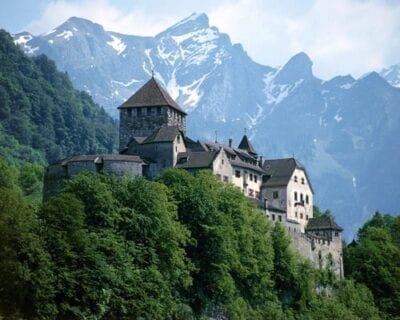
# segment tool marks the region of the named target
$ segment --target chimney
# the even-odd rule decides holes
[[[232,139],[230,137],[229,142],[229,146],[231,149],[232,145]]]

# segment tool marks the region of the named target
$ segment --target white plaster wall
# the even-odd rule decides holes
[[[185,152],[186,152],[186,147],[184,141],[184,139],[181,133],[179,133],[173,142],[173,166],[175,166],[176,165],[178,153]]]
[[[214,174],[218,175],[221,177],[221,181],[228,182],[232,182],[232,167],[228,158],[224,150],[225,149],[221,149],[214,160],[213,165],[213,170]],[[224,180],[227,179],[227,181]],[[223,178],[226,177],[225,179]]]
[[[287,189],[287,217],[300,223],[301,225],[302,232],[304,232],[304,228],[308,222],[313,216],[313,194],[306,176],[304,171],[296,168],[293,173],[288,184]],[[301,202],[301,195],[303,195],[304,205],[296,204]],[[297,192],[297,201],[295,201],[295,192]],[[309,199],[308,204],[306,202],[306,195]],[[295,177],[297,177],[297,182],[295,181]],[[304,179],[304,184],[302,183],[302,179]]]
[[[261,185],[262,181],[262,177],[260,174],[253,170],[247,168],[243,168],[235,166],[232,166],[232,183],[236,186],[240,188],[240,189],[246,196],[250,196],[250,189],[254,190],[253,191],[253,198],[256,198],[256,192],[260,194]],[[236,178],[236,170],[240,171],[240,178]],[[250,174],[254,175],[253,176],[252,182],[250,179]],[[254,179],[255,174],[257,177],[257,182],[255,182],[255,177]]]

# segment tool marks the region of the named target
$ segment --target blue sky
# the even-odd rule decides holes
[[[233,42],[242,43],[244,48],[255,61],[275,67],[283,64],[297,52],[304,51],[310,56],[314,63],[314,73],[323,79],[328,79],[339,74],[351,74],[356,77],[373,70],[379,70],[390,65],[400,63],[400,0],[214,0],[171,0],[167,1],[153,0],[12,0],[0,2],[0,27],[14,33],[21,31],[28,31],[34,34],[39,34],[50,30],[63,22],[70,16],[80,16],[102,24],[106,29],[128,34],[147,35],[154,35],[194,12],[204,12],[210,17],[210,24],[218,27],[221,31],[229,34]]]

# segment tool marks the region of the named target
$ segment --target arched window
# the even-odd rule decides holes
[[[309,197],[310,196],[306,195],[306,204],[309,204]]]
[[[304,202],[304,197],[302,193],[300,195],[300,201],[303,202]]]

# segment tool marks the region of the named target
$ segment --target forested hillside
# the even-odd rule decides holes
[[[303,258],[291,250],[289,238],[281,224],[274,225],[233,186],[221,183],[209,172],[201,172],[194,176],[174,168],[161,175],[156,183],[142,178],[119,178],[102,174],[81,174],[68,181],[63,192],[42,204],[34,200],[35,190],[40,189],[37,168],[26,166],[18,170],[0,161],[0,315],[8,319],[268,319],[393,319],[397,308],[396,301],[397,289],[394,285],[386,296],[387,300],[376,299],[379,310],[369,289],[361,282],[369,274],[356,263],[352,268],[360,283],[350,279],[339,281],[330,269],[316,270]],[[398,261],[395,249],[383,254],[392,261],[390,269],[382,269],[384,277],[398,282],[398,275],[393,267]],[[362,261],[369,261],[372,252],[363,250]],[[371,288],[374,295],[379,292]]]
[[[0,29],[0,156],[11,162],[19,163],[24,162],[39,162],[43,164],[65,157],[80,154],[103,152],[111,152],[116,145],[116,127],[114,121],[107,115],[103,109],[96,105],[88,94],[74,89],[67,75],[58,71],[53,61],[42,55],[32,58],[26,56],[13,42],[12,37],[6,32]]]

